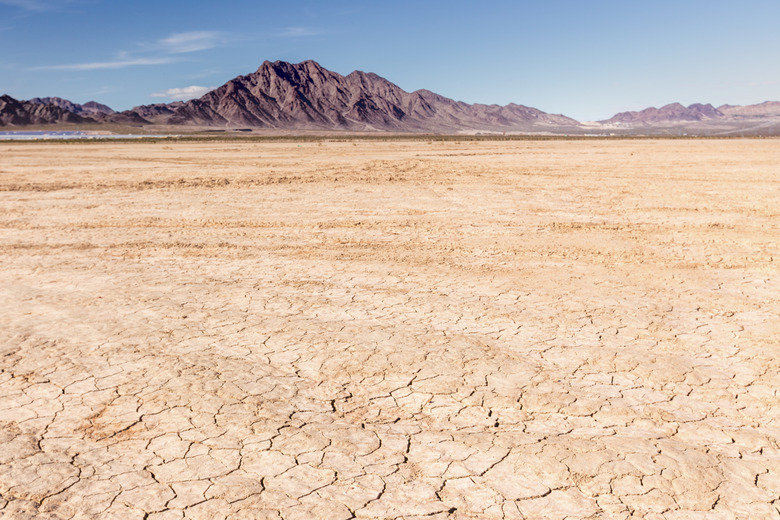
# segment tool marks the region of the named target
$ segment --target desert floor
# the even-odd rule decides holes
[[[780,516],[780,140],[434,141],[319,142],[0,143],[0,516],[7,518],[193,519],[522,518],[768,519]]]

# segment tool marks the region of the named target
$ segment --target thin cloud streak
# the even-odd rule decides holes
[[[319,35],[319,32],[305,27],[286,27],[278,36],[287,37],[302,37],[315,36]]]
[[[127,51],[119,52],[114,60],[110,61],[41,66],[33,67],[27,70],[74,71],[86,71],[120,69],[130,67],[168,64],[177,61],[175,55],[195,52],[214,48],[220,44],[220,33],[216,31],[189,31],[191,32],[174,33],[169,36],[158,41],[154,44],[144,45],[148,54],[157,54],[159,57],[131,58]],[[24,2],[24,0],[0,0],[0,3],[11,2]]]
[[[187,86],[189,87],[171,88],[164,91],[151,94],[151,97],[157,97],[178,100],[188,100],[200,97],[217,87]]]
[[[114,69],[118,69],[135,66],[161,65],[171,63],[175,61],[173,58],[140,58],[106,62],[97,62],[74,64],[56,65],[35,67],[28,70],[59,70],[82,71]]]
[[[72,3],[72,0],[0,0],[0,5],[6,5],[19,8],[27,11],[36,12],[51,11],[60,9],[66,5]]]
[[[769,80],[765,81],[760,81],[752,82],[748,83],[748,86],[752,87],[773,86],[780,84],[780,81],[774,80]]]
[[[167,53],[176,54],[187,53],[210,49],[219,46],[220,33],[215,31],[192,31],[190,32],[176,33],[158,41],[159,50]]]
[[[32,0],[0,0],[0,5],[6,5],[20,8],[25,10],[34,11],[41,11],[47,9],[47,4],[38,1]]]

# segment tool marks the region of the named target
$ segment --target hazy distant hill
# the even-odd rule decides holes
[[[659,108],[652,107],[639,111],[620,112],[603,123],[644,123],[648,124],[661,122],[676,121],[700,121],[704,119],[721,118],[725,115],[710,104],[705,105],[701,104],[693,104],[687,107],[677,103],[672,103]]]
[[[725,105],[716,108],[709,104],[693,104],[686,107],[678,103],[669,104],[659,108],[652,107],[639,111],[621,112],[607,120],[601,121],[605,128],[621,129],[630,133],[685,133],[697,135],[777,135],[780,130],[780,102],[768,101],[760,104],[743,106]]]
[[[74,103],[66,99],[55,97],[47,97],[43,98],[34,98],[29,100],[30,103],[49,105],[54,105],[75,114],[85,116],[99,115],[101,114],[105,115],[114,114],[114,110],[107,106],[94,101],[90,101],[82,105]]]
[[[752,105],[741,106],[725,105],[718,107],[718,110],[728,117],[736,119],[743,118],[780,118],[780,102],[774,101],[767,101],[763,103]]]

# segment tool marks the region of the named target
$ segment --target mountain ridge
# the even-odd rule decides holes
[[[236,77],[198,99],[188,101],[176,109],[165,122],[172,125],[231,126],[245,126],[261,128],[418,132],[423,131],[501,130],[506,131],[528,129],[539,126],[579,126],[578,122],[565,116],[548,114],[537,109],[516,105],[471,105],[453,100],[427,90],[408,92],[375,73],[356,71],[344,76],[326,69],[312,59],[297,64],[265,61],[254,73]]]
[[[751,105],[731,105],[725,104],[716,108],[711,104],[694,103],[686,107],[679,103],[670,103],[659,108],[649,107],[639,111],[631,111],[621,112],[608,119],[599,121],[604,124],[630,124],[651,125],[664,123],[717,121],[730,122],[748,119],[780,118],[780,102],[774,101],[766,101],[762,103]]]
[[[83,104],[75,103],[59,97],[47,97],[43,98],[36,97],[27,101],[30,103],[45,105],[55,105],[77,115],[83,116],[102,115],[108,115],[116,113],[114,110],[107,106],[94,101],[90,101]]]
[[[726,135],[748,131],[763,135],[780,135],[780,102],[770,101],[754,105],[720,105],[695,103],[686,107],[679,103],[619,113],[608,119],[590,123],[581,123],[564,115],[547,113],[532,107],[511,103],[506,105],[467,103],[451,99],[426,89],[409,92],[373,72],[353,71],[345,76],[322,67],[317,61],[308,60],[295,64],[280,60],[273,62],[266,60],[252,73],[235,77],[197,99],[139,106],[120,112],[94,101],[80,104],[56,97],[18,101],[6,95],[0,101],[0,126],[20,126],[54,124],[87,124],[116,123],[135,126],[157,125],[231,129],[244,128],[294,130],[325,130],[453,133],[470,132],[559,133],[602,133],[663,135],[671,132],[707,135]]]
[[[600,122],[609,124],[618,123],[656,123],[666,121],[701,121],[705,119],[712,119],[725,117],[725,115],[710,104],[702,104],[698,103],[692,104],[686,107],[679,103],[670,103],[659,108],[651,107],[638,111],[631,111],[621,112],[615,115],[611,118]]]
[[[56,105],[50,104],[42,104],[16,100],[10,96],[3,94],[0,98],[0,126],[24,126],[44,124],[77,124],[94,122],[94,120],[80,116]]]

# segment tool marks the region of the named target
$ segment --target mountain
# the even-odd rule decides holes
[[[132,111],[116,112],[104,105],[94,102],[90,102],[80,105],[61,98],[37,98],[27,101],[20,101],[4,94],[0,99],[0,126],[52,125],[57,124],[90,124],[111,123],[136,126],[151,124],[150,122]]]
[[[455,101],[426,90],[408,92],[376,74],[356,71],[344,76],[328,70],[311,60],[296,64],[281,61],[264,63],[252,74],[237,77],[197,99],[186,102],[173,109],[171,114],[165,114],[165,108],[158,105],[137,107],[131,111],[142,117],[154,119],[157,124],[295,129],[372,130],[406,132],[508,131],[546,131],[580,127],[578,122],[565,116],[548,114],[537,109],[511,104],[506,106],[471,104]]]
[[[134,114],[149,122],[165,122],[169,116],[173,114],[175,110],[184,105],[184,101],[177,101],[167,104],[162,103],[142,106],[137,106],[123,113]]]
[[[715,108],[710,104],[693,104],[687,107],[684,106],[679,103],[672,103],[659,108],[652,107],[639,111],[622,112],[617,114],[611,118],[601,122],[611,124],[617,123],[650,124],[664,122],[674,122],[683,121],[688,122],[722,118],[725,117],[721,111]]]
[[[30,103],[44,105],[55,106],[74,114],[80,116],[85,119],[81,123],[111,123],[136,126],[150,124],[151,122],[136,112],[130,111],[117,112],[107,106],[94,101],[90,101],[82,105],[74,103],[66,99],[55,97],[48,97],[44,98],[33,98],[27,102]]]
[[[693,104],[686,107],[678,103],[669,104],[659,108],[651,107],[641,111],[621,112],[609,119],[599,122],[604,130],[621,134],[726,136],[780,135],[780,102],[768,101],[760,104],[743,106],[723,105],[716,108],[710,104]]]
[[[88,116],[104,114],[104,115],[115,114],[114,110],[107,106],[94,101],[90,101],[82,105],[74,103],[66,99],[55,97],[46,97],[44,98],[34,98],[27,101],[30,103],[46,105],[54,105],[77,115]]]
[[[659,108],[651,107],[641,111],[621,112],[609,119],[600,122],[606,124],[622,123],[627,124],[644,124],[648,125],[674,123],[699,122],[736,122],[749,120],[772,119],[780,119],[780,102],[774,101],[767,101],[759,104],[742,106],[736,105],[723,105],[716,108],[709,104],[693,104],[686,107],[678,103],[669,104]]]
[[[345,76],[325,69],[313,60],[296,63],[265,61],[254,73],[236,77],[198,99],[140,106],[119,113],[94,101],[81,105],[56,97],[19,101],[7,96],[0,97],[0,126],[11,125],[17,126],[68,123],[91,124],[109,123],[134,126],[161,125],[174,126],[300,130],[325,130],[455,133],[499,132],[618,135],[780,135],[780,102],[771,101],[749,106],[693,104],[686,107],[679,103],[620,113],[607,120],[583,124],[562,115],[549,114],[537,109],[512,103],[505,106],[463,103],[425,89],[408,92],[377,74],[355,71]]]
[[[53,104],[43,104],[17,100],[7,95],[4,95],[0,97],[0,126],[19,126],[70,123],[76,124],[81,123],[95,123],[93,119],[80,116]]]
[[[93,117],[102,123],[111,123],[134,126],[141,126],[151,124],[151,122],[129,109],[128,111],[116,112],[112,114],[94,115]]]
[[[768,101],[758,104],[744,106],[724,105],[718,107],[718,110],[728,117],[733,119],[746,118],[780,118],[780,102],[774,101]]]

